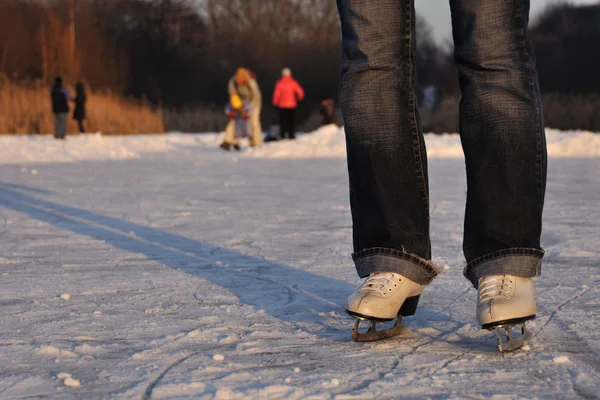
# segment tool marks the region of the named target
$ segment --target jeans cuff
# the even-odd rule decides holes
[[[415,282],[422,285],[427,285],[442,271],[429,261],[421,258],[413,254],[393,249],[376,247],[365,249],[352,254],[358,274],[362,279],[375,272],[389,272],[398,273]]]
[[[511,248],[500,250],[487,254],[468,263],[463,272],[464,275],[477,289],[479,278],[494,275],[505,274],[523,277],[533,277],[541,275],[541,260],[544,254],[544,250],[531,248]]]

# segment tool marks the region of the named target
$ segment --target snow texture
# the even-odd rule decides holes
[[[465,193],[464,160],[457,153],[457,135],[429,136],[433,260],[444,272],[424,292],[416,315],[405,319],[408,330],[404,337],[377,343],[358,344],[349,340],[353,320],[344,313],[344,300],[359,282],[351,262],[351,225],[342,132],[331,127],[293,142],[275,143],[254,151],[227,154],[216,148],[220,135],[176,135],[127,137],[79,136],[60,143],[45,137],[3,137],[0,173],[0,399],[32,398],[363,399],[597,398],[600,391],[600,267],[598,241],[600,226],[600,177],[599,136],[588,133],[560,133],[549,130],[550,163],[543,243],[546,253],[542,277],[537,280],[538,318],[529,325],[534,335],[528,350],[500,356],[492,333],[478,328],[475,318],[475,291],[462,276],[461,244]]]
[[[165,135],[127,136],[104,136],[99,133],[95,134],[68,137],[66,141],[58,141],[49,136],[0,135],[0,148],[4,149],[0,164],[47,163],[62,163],[95,160],[120,160],[141,158],[145,154],[160,153],[177,151],[183,148],[213,149],[221,143],[224,134],[185,134],[173,133]],[[246,156],[260,158],[344,158],[346,154],[344,131],[335,125],[328,125],[310,134],[300,135],[297,141],[286,141],[268,145],[246,152]],[[549,156],[567,158],[578,157],[582,158],[600,157],[600,135],[585,131],[575,131],[563,132],[552,129],[546,129]],[[426,134],[428,157],[462,158],[463,154],[458,134],[446,134],[440,135]],[[33,175],[39,173],[38,168],[28,171]]]

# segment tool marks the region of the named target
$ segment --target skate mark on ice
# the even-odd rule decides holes
[[[421,350],[426,349],[428,345],[439,342],[443,338],[450,335],[456,334],[458,330],[464,326],[464,324],[457,322],[454,327],[442,332],[438,335],[427,335],[419,334],[418,329],[412,329],[407,326],[410,336],[407,337],[403,336],[389,339],[383,342],[357,343],[363,347],[367,347],[374,349],[383,344],[395,341],[401,341],[409,346],[411,343],[406,340],[420,340],[424,339],[425,341],[414,346],[408,351],[400,355],[386,370],[377,372],[374,377],[366,379],[355,386],[345,391],[337,393],[339,395],[345,394],[352,395],[356,392],[362,391],[368,389],[371,384],[378,382],[397,369],[403,360],[408,357],[415,354]],[[444,366],[437,368],[436,372],[456,360],[473,351],[473,348],[467,348],[466,350],[448,360],[444,361]],[[448,343],[455,344],[455,342],[448,341]],[[428,375],[433,375],[433,372]]]
[[[189,354],[187,354],[182,357],[177,358],[166,367],[161,370],[150,382],[145,389],[141,397],[142,400],[147,400],[151,398],[152,392],[158,384],[170,371],[184,362],[190,358],[198,354],[205,352],[207,350],[203,350]]]
[[[454,304],[468,293],[471,291],[471,287],[469,283],[468,286],[453,300],[446,306],[444,308],[441,312],[446,313]],[[451,319],[453,313],[449,313],[448,319]]]
[[[0,236],[2,236],[7,230],[8,232],[8,219],[4,214],[0,214],[0,219],[1,223],[0,230]]]
[[[250,256],[209,244],[196,241],[161,230],[78,208],[63,205],[32,196],[22,187],[15,188],[0,182],[0,205],[62,229],[99,240],[126,251],[141,254],[151,260],[157,260],[168,267],[182,270],[187,273],[209,281],[228,290],[239,298],[242,303],[264,310],[269,315],[292,323],[300,329],[298,323],[307,322],[320,325],[324,330],[309,330],[309,333],[328,339],[346,340],[346,333],[331,327],[317,312],[327,313],[340,310],[346,295],[354,289],[350,283],[267,261],[263,257]],[[40,193],[34,189],[28,192]],[[303,312],[310,309],[316,312]]]
[[[205,353],[213,351],[217,349],[221,349],[225,347],[230,347],[227,345],[220,345],[216,346],[210,346],[198,351],[187,351],[182,355],[173,359],[152,378],[145,388],[141,397],[142,400],[147,400],[151,399],[152,393],[154,390],[167,375],[174,369],[178,367],[189,359],[196,356],[200,355],[204,355]]]
[[[466,350],[458,355],[450,358],[444,361],[442,364],[431,371],[428,371],[424,377],[424,379],[432,378],[435,375],[440,371],[444,369],[454,362],[462,358],[466,355],[472,352],[474,350]]]
[[[561,304],[554,310],[550,314],[547,320],[544,325],[540,327],[535,335],[532,336],[535,338],[540,334],[541,334],[544,329],[556,317],[560,311],[586,294],[595,287],[591,286],[579,294],[573,297],[568,299]],[[539,307],[542,308],[544,307]]]
[[[569,354],[569,359],[580,362],[593,370],[600,377],[600,355],[597,350],[591,347],[584,338],[580,336],[579,332],[571,328],[569,324],[562,321],[560,317],[560,311],[561,311],[574,303],[596,287],[595,282],[593,282],[590,287],[573,297],[568,299],[551,312],[547,320],[537,331],[534,335],[532,339],[540,339],[544,344],[546,348],[550,348],[560,354]],[[559,327],[546,335],[546,330],[553,325]]]
[[[339,363],[344,363],[343,358],[347,353],[347,348],[343,346],[332,347],[329,340],[319,340],[308,343],[279,344],[278,342],[268,348],[261,348],[261,351],[244,354],[239,352],[235,345],[225,345],[207,346],[198,351],[196,345],[190,349],[184,349],[176,352],[180,355],[171,358],[166,365],[152,375],[149,382],[144,384],[142,398],[150,399],[155,390],[163,384],[172,384],[179,379],[191,379],[195,382],[203,382],[214,388],[214,383],[243,372],[260,373],[271,370],[283,370],[287,373],[297,366],[303,371],[318,371],[330,369],[332,360],[323,357],[323,353],[326,352]],[[200,375],[193,373],[199,369],[207,366],[200,361],[187,361],[196,357],[210,357],[217,353],[225,355],[226,368],[209,371]],[[268,382],[264,387],[270,386]]]

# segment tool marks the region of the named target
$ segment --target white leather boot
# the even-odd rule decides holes
[[[420,285],[397,273],[385,272],[377,272],[370,275],[363,283],[346,301],[346,311],[351,315],[358,318],[363,319],[379,321],[390,321],[394,319],[400,311],[403,308],[403,316],[414,315],[418,301],[418,297],[423,290],[424,286]],[[409,307],[403,307],[407,300],[412,305]]]
[[[480,278],[478,287],[477,320],[483,329],[496,330],[498,345],[501,351],[511,351],[520,348],[530,336],[525,327],[525,321],[536,318],[536,308],[533,279],[508,275],[493,275]],[[510,328],[514,326],[521,326],[521,337],[511,340]],[[505,330],[506,340],[502,340],[500,333],[501,328]]]
[[[400,334],[402,327],[400,323],[403,316],[414,315],[424,286],[417,283],[397,273],[385,272],[377,272],[370,275],[363,283],[346,301],[346,310],[348,314],[358,319],[352,333],[353,341],[371,341],[385,339]],[[376,331],[375,322],[392,321],[396,317],[395,327],[380,331]],[[366,320],[371,321],[371,326],[367,333],[358,333],[360,320]]]
[[[477,311],[477,319],[479,324],[485,329],[499,325],[522,322],[531,319],[535,318],[536,308],[533,279],[514,276],[512,275],[494,275],[479,279]]]

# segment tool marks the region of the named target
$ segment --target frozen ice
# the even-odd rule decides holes
[[[345,298],[360,282],[352,263],[352,239],[343,130],[330,126],[299,138],[233,154],[218,149],[222,134],[209,134],[114,137],[81,135],[56,144],[50,136],[0,136],[0,361],[0,398],[48,397],[109,398],[263,398],[267,399],[462,398],[594,398],[600,391],[600,317],[600,271],[598,243],[600,228],[600,134],[547,130],[550,155],[542,246],[547,250],[541,277],[536,279],[537,318],[527,324],[534,337],[527,350],[500,356],[493,334],[478,327],[475,317],[476,292],[463,277],[462,236],[466,183],[458,135],[426,135],[429,153],[432,250],[434,262],[445,270],[423,293],[416,316],[405,318],[407,338],[367,344],[353,343],[349,337],[353,321],[344,311]],[[69,301],[60,300],[60,294],[70,294]]]

